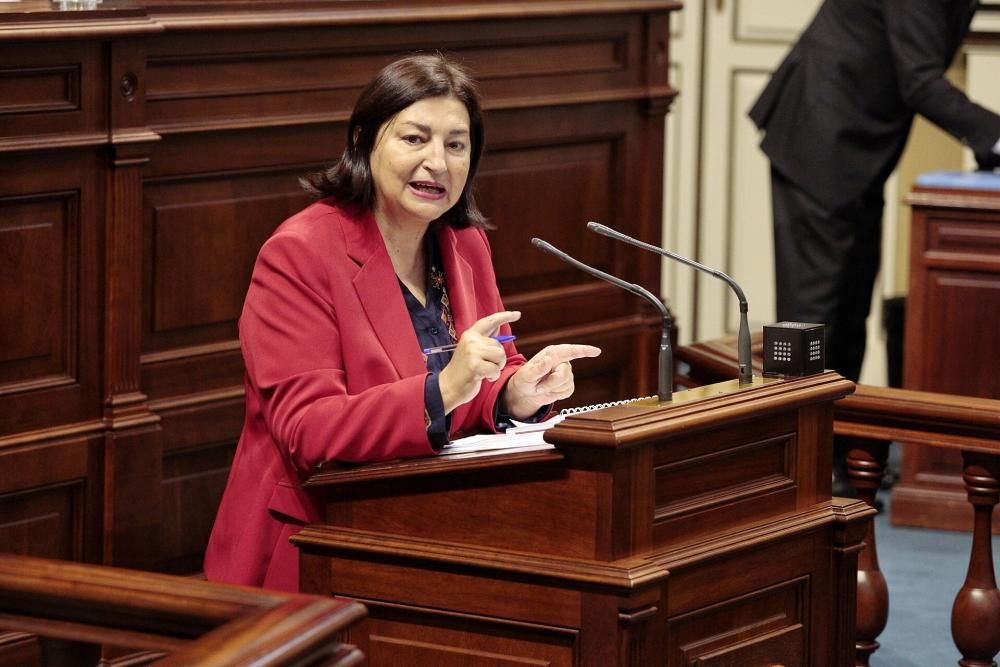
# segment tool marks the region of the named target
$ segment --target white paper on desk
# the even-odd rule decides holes
[[[447,444],[442,450],[442,454],[453,453],[474,452],[505,449],[517,449],[547,445],[543,438],[544,431],[537,430],[526,433],[512,433],[508,432],[499,434],[489,434],[475,435],[453,441]]]
[[[547,430],[565,419],[565,415],[561,414],[557,414],[544,421],[536,423],[527,423],[511,420],[514,426],[506,430],[505,434],[521,434]]]

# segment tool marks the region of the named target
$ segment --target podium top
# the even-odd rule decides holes
[[[815,403],[837,400],[853,392],[856,385],[833,371],[828,370],[818,374],[797,378],[766,378],[754,376],[752,385],[740,387],[736,379],[675,392],[673,402],[654,405],[638,403],[567,416],[565,420],[545,433],[545,440],[557,445],[585,445],[618,449],[632,446],[653,438],[660,440],[704,430],[718,428]]]

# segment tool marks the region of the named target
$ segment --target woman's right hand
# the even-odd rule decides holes
[[[517,321],[521,316],[520,311],[502,311],[480,319],[461,335],[451,360],[441,372],[439,376],[439,384],[446,415],[459,406],[472,400],[479,391],[482,380],[494,381],[498,379],[507,359],[506,351],[501,344],[492,338],[503,324]]]

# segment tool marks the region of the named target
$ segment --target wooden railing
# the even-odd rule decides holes
[[[855,393],[834,403],[834,433],[847,441],[848,478],[863,500],[873,507],[881,484],[891,442],[899,441],[955,450],[962,452],[965,486],[974,513],[973,540],[966,580],[956,596],[952,610],[952,636],[962,658],[962,667],[995,667],[994,658],[1000,650],[1000,591],[997,587],[992,556],[992,513],[1000,498],[1000,400],[978,398],[858,385]],[[874,523],[870,523],[858,567],[856,666],[868,667],[871,654],[879,648],[878,638],[888,619],[889,592],[879,566]],[[737,370],[735,336],[679,348],[675,356],[691,368],[684,371],[689,385],[733,378]],[[759,338],[755,347],[755,365],[760,372]]]
[[[0,553],[0,629],[38,635],[44,665],[98,665],[103,645],[150,652],[139,663],[169,666],[290,665],[334,665],[342,667],[364,663],[362,652],[337,640],[339,633],[366,614],[363,605],[348,600],[274,592],[180,577]]]

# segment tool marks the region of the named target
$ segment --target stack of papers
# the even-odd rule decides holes
[[[444,447],[441,454],[449,454],[498,450],[514,450],[546,446],[551,447],[543,438],[544,431],[557,424],[564,419],[565,415],[556,415],[545,421],[537,423],[528,423],[514,422],[515,426],[510,428],[506,432],[497,434],[482,434],[465,437],[451,442]]]

